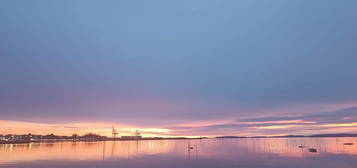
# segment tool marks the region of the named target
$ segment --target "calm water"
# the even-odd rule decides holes
[[[99,167],[108,168],[117,168],[122,167],[126,168],[153,167],[170,167],[174,168],[183,167],[210,167],[215,168],[219,167],[226,168],[231,167],[254,168],[264,167],[275,168],[287,168],[291,167],[298,168],[357,168],[357,138],[273,138],[269,139],[257,138],[249,138],[245,139],[216,139],[194,140],[160,140],[128,141],[86,142],[39,143],[11,145],[0,145],[0,167],[13,168],[45,168],[49,167],[78,168],[95,168]],[[314,153],[309,152],[308,148],[316,148],[318,152]],[[343,145],[348,142],[355,145]],[[306,148],[299,148],[300,144]],[[189,145],[193,149],[188,149]]]

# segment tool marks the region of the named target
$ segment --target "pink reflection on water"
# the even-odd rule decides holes
[[[20,144],[14,145],[8,144],[4,145],[0,145],[0,164],[28,162],[43,160],[52,161],[58,160],[81,161],[115,160],[118,159],[133,159],[150,157],[186,159],[190,160],[209,159],[229,160],[252,161],[258,159],[262,159],[273,156],[293,158],[322,157],[325,155],[334,154],[357,155],[357,138],[245,138],[241,139],[213,139],[191,140],[154,140],[132,141],[118,141],[96,142],[74,142],[42,143]],[[313,148],[318,149],[316,153],[309,152],[308,148]],[[354,145],[343,145],[348,142]],[[303,149],[298,147],[303,145]]]

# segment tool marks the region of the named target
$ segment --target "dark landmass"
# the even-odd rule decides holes
[[[133,136],[111,137],[103,136],[91,133],[86,134],[81,136],[74,134],[71,136],[60,136],[52,134],[44,135],[35,135],[31,134],[19,135],[14,135],[10,134],[4,135],[0,135],[0,144],[19,144],[23,143],[40,142],[53,142],[74,141],[76,142],[81,141],[118,141],[139,140],[168,140],[189,139],[204,139],[208,137],[193,138],[181,137],[151,137]]]
[[[277,136],[254,136],[250,137],[238,136],[224,136],[214,137],[217,138],[288,138],[305,137],[357,137],[357,134],[352,134],[343,133],[339,134],[322,134],[306,135],[293,135]]]
[[[308,137],[357,137],[357,134],[315,134],[317,135],[312,135]]]
[[[303,135],[287,135],[285,136],[275,136],[278,137],[307,137]]]
[[[71,136],[60,136],[52,134],[44,135],[36,135],[32,134],[16,135],[10,134],[4,135],[0,135],[0,144],[17,144],[21,143],[38,142],[47,142],[66,141],[98,141],[105,140],[108,138],[106,137],[91,133],[89,133],[82,136],[81,136],[74,134]]]
[[[214,138],[246,138],[248,137],[240,136],[219,136],[217,137]]]
[[[353,134],[341,133],[337,134],[337,133],[335,134],[318,134],[303,136],[305,135],[294,135],[280,136],[276,136],[279,137],[357,137],[357,134]]]

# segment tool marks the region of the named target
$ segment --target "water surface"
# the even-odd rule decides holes
[[[104,167],[111,168],[126,167],[124,168],[151,167],[217,167],[227,168],[234,167],[243,167],[256,168],[265,167],[278,168],[276,167],[293,168],[357,168],[357,138],[246,138],[244,139],[213,139],[191,140],[158,140],[124,141],[88,142],[64,142],[50,143],[10,144],[0,145],[0,167],[13,168],[18,168],[22,167],[31,168],[48,168],[52,167],[83,168],[89,168]],[[308,148],[314,148],[318,152],[310,152]],[[344,145],[344,143],[353,143],[353,145]]]

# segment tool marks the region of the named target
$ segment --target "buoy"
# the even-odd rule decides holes
[[[353,143],[345,143],[342,145],[353,145]]]
[[[313,148],[309,148],[309,152],[316,153],[317,151],[317,149]]]

